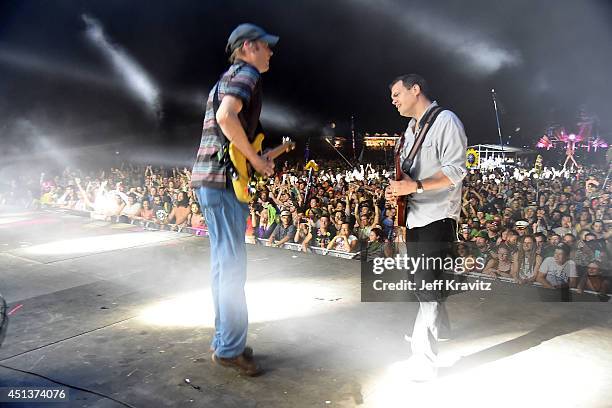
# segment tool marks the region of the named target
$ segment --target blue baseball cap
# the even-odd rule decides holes
[[[246,41],[253,41],[258,40],[266,42],[271,47],[275,46],[280,38],[274,35],[269,34],[259,26],[249,23],[244,23],[236,27],[229,36],[226,48],[226,50],[229,54],[239,47]]]

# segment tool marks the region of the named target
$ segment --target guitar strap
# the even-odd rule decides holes
[[[401,165],[401,169],[403,173],[411,177],[412,177],[411,172],[416,155],[420,149],[431,126],[439,115],[444,110],[441,106],[436,106],[428,111],[424,117],[420,119],[418,130],[415,136],[415,140],[407,157],[403,161]],[[396,165],[399,164],[399,159],[405,139],[403,134],[400,142],[400,146],[396,155]],[[409,205],[405,205],[405,215],[404,219],[408,220]],[[408,195],[403,198],[407,201]]]
[[[219,92],[219,86],[225,74],[225,71],[220,77],[216,84],[215,85],[215,91],[213,97],[213,110],[215,114],[215,116],[217,112],[220,105]],[[228,81],[229,82],[238,73],[239,69],[239,67],[234,70],[234,71]],[[245,64],[241,60],[235,63],[241,66]]]
[[[215,120],[215,126],[217,129],[218,134],[223,135],[222,149],[217,152],[217,159],[220,165],[226,170],[225,185],[225,189],[232,189],[232,180],[236,177],[237,173],[230,159],[229,152],[229,143],[227,138]],[[220,105],[219,94],[219,88],[221,80],[220,78],[215,86],[213,98],[213,113],[215,117]]]
[[[216,122],[216,118],[215,121],[215,126],[217,129],[218,134],[223,135],[223,146],[221,150],[217,154],[217,159],[222,166],[227,166],[229,159],[229,155],[228,151],[229,145],[228,140],[221,129]],[[220,105],[219,92],[220,83],[222,79],[223,75],[215,85],[213,97],[213,114],[215,118]]]
[[[220,105],[219,92],[219,86],[223,77],[225,73],[221,75],[219,80],[215,86],[215,91],[213,95],[213,109],[215,117]],[[258,121],[256,128],[254,133],[250,133],[245,130],[250,141],[254,140],[254,136],[260,133],[264,133],[264,130],[262,126],[261,121]],[[239,72],[240,68],[241,67],[237,67],[234,71],[231,76],[228,80],[228,82],[232,80],[235,75]],[[241,66],[245,65],[246,63],[242,61],[235,62]],[[221,130],[217,126],[219,133],[223,134]]]
[[[412,177],[411,174],[412,167],[414,163],[414,159],[421,148],[427,134],[432,125],[440,113],[444,110],[442,107],[436,106],[428,111],[426,115],[420,120],[417,132],[415,136],[415,140],[408,155],[402,163],[401,169],[406,174]]]
[[[223,147],[217,154],[217,160],[227,171],[226,184],[226,188],[232,187],[232,179],[237,178],[237,173],[229,157],[229,141],[215,120],[215,126],[217,129],[218,134],[223,135]],[[221,82],[225,73],[224,72],[215,85],[213,96],[213,113],[215,118],[220,105],[219,90]],[[234,71],[228,81],[229,82],[238,72],[240,68],[234,69]]]

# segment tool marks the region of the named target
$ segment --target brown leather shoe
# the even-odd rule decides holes
[[[246,359],[251,360],[253,359],[253,350],[250,346],[246,346],[244,349],[242,354]],[[210,346],[209,351],[212,353],[216,352],[215,351],[215,349],[211,347]]]
[[[224,367],[236,369],[244,375],[253,377],[262,374],[262,370],[252,359],[248,359],[242,354],[236,357],[230,358],[225,358],[219,357],[213,353],[212,356],[212,360],[217,364]]]

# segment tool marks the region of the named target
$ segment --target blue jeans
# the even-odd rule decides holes
[[[238,201],[232,189],[219,189],[204,187],[200,187],[196,193],[207,224],[211,251],[211,284],[215,313],[215,333],[211,346],[215,351],[216,355],[223,358],[230,358],[240,355],[245,349],[248,325],[248,314],[244,289],[246,278],[246,247],[245,240],[246,222],[249,212],[247,204]]]

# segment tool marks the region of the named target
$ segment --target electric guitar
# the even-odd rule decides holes
[[[402,196],[397,197],[396,208],[396,215],[395,219],[396,223],[396,227],[406,227],[406,215],[407,207],[406,197]],[[395,181],[401,181],[403,178],[403,172],[400,163],[400,159],[401,149],[398,149],[395,155],[394,159],[395,163],[394,176]]]
[[[238,200],[245,203],[249,203],[254,197],[256,192],[257,180],[255,173],[246,158],[238,148],[232,143],[229,144],[229,154],[233,169],[231,171],[233,187]],[[266,152],[266,156],[273,160],[282,154],[290,151],[295,148],[295,143],[288,138],[284,137],[282,144]],[[255,151],[259,154],[262,152],[262,144],[264,137],[264,133],[259,133],[251,144]]]

